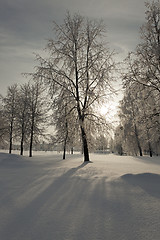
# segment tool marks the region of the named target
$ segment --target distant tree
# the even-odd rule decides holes
[[[7,131],[9,139],[9,153],[13,152],[12,151],[13,140],[13,136],[16,136],[16,128],[15,124],[17,111],[17,104],[18,88],[17,84],[15,84],[9,87],[8,88],[6,97],[3,98],[4,114],[7,127]]]
[[[113,137],[114,136],[110,137],[109,142],[109,149],[111,153],[114,153],[115,149],[114,148],[114,141]]]
[[[120,115],[121,124],[123,127],[124,133],[124,137],[126,141],[126,142],[125,146],[127,147],[127,151],[137,154],[137,148],[140,156],[142,156],[142,149],[140,141],[139,130],[137,126],[139,125],[137,121],[138,116],[140,113],[138,110],[137,102],[138,100],[136,89],[136,85],[135,88],[132,84],[132,88],[126,88],[125,94],[120,106],[121,111],[119,117]],[[131,143],[132,141],[132,145]]]
[[[142,136],[146,143],[145,145],[145,149],[147,149],[151,157],[152,157],[154,151],[157,152],[156,147],[154,147],[159,141],[159,149],[160,147],[160,121],[159,117],[155,112],[157,113],[156,104],[156,102],[154,96],[154,92],[150,91],[148,91],[148,88],[144,87],[142,88],[141,86],[141,91],[139,92],[139,96],[141,100],[141,104],[138,106],[141,111],[141,115],[139,118],[139,123],[142,130]]]
[[[120,125],[118,125],[115,130],[114,137],[114,152],[115,152],[122,156],[124,152],[123,145],[124,140],[124,136],[123,127]]]
[[[103,151],[107,150],[108,145],[108,141],[107,137],[103,134],[101,133],[96,139],[96,150],[99,150],[103,152]]]
[[[65,159],[67,145],[72,145],[73,148],[73,146],[75,138],[75,136],[77,133],[77,127],[76,125],[77,121],[75,112],[75,108],[72,102],[72,99],[69,99],[66,91],[61,91],[58,96],[54,98],[52,105],[53,115],[53,124],[55,125],[56,131],[56,139],[57,143],[59,143],[63,145],[63,159]]]
[[[84,161],[89,161],[88,136],[87,127],[89,123],[99,121],[98,115],[94,110],[95,106],[107,97],[112,90],[111,85],[112,80],[111,76],[111,72],[114,68],[114,64],[112,60],[112,55],[104,42],[104,33],[105,29],[102,22],[87,20],[76,13],[72,18],[68,12],[63,24],[61,25],[54,24],[55,34],[56,36],[54,40],[50,39],[47,46],[47,50],[49,51],[49,57],[44,59],[41,57],[37,57],[40,62],[37,74],[39,74],[50,87],[50,92],[53,98],[58,96],[60,92],[65,91],[68,99],[72,102],[70,111],[70,115],[76,108],[76,119],[78,119],[78,123],[80,128],[84,155]]]
[[[8,129],[7,124],[5,118],[5,113],[3,103],[3,97],[4,96],[0,95],[0,147],[3,147],[7,139],[7,131]]]
[[[48,116],[47,111],[48,113],[48,105],[47,103],[45,93],[44,95],[45,90],[42,84],[38,81],[34,81],[34,82],[29,83],[28,90],[29,96],[28,94],[28,99],[29,119],[29,157],[32,157],[33,142],[40,136],[44,136],[45,127],[47,124]]]
[[[30,101],[29,97],[30,91],[29,83],[25,83],[27,84],[22,85],[19,90],[18,95],[17,113],[16,116],[17,132],[19,133],[20,137],[20,154],[23,155],[24,142],[28,141],[29,129],[30,110],[29,108],[30,106]]]

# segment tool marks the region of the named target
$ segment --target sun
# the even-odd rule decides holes
[[[106,104],[104,105],[100,108],[100,112],[102,115],[106,115],[107,114],[109,109],[107,105]]]
[[[111,102],[107,103],[101,106],[99,110],[100,114],[104,116],[107,120],[111,121],[114,120],[116,115],[117,115],[118,109],[118,104],[115,102]]]
[[[103,115],[110,114],[117,112],[117,104],[114,102],[109,102],[109,103],[102,105],[100,109],[100,113]]]

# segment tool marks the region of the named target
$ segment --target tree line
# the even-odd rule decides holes
[[[1,95],[0,102],[0,148],[8,149],[10,154],[15,149],[20,151],[20,155],[23,155],[24,149],[29,151],[29,157],[32,157],[32,153],[33,149],[46,151],[51,150],[63,151],[63,159],[66,159],[66,151],[70,151],[73,155],[73,148],[83,153],[83,150],[80,131],[77,121],[76,115],[69,115],[67,111],[67,107],[58,103],[56,99],[52,100],[50,96],[48,97],[48,90],[42,81],[38,81],[34,79],[22,85],[14,84],[8,87],[6,96]],[[88,134],[88,143],[90,151],[96,150],[103,152],[108,148],[108,136],[104,133],[102,134],[97,128],[92,136]],[[107,134],[107,128],[108,126],[102,116],[100,119],[104,121],[102,126]],[[48,131],[51,126],[55,127]],[[63,97],[58,100],[63,101]],[[88,127],[89,134],[91,129]]]
[[[124,91],[124,96],[120,104],[120,112],[119,110],[120,123],[115,132],[115,147],[121,155],[124,153],[138,155],[142,156],[144,153],[148,153],[152,157],[153,154],[160,154],[160,1],[154,1],[151,3],[146,3],[146,22],[141,28],[140,34],[141,38],[141,42],[137,46],[135,51],[128,54],[128,56],[125,60],[125,67],[127,70],[122,74],[122,78]]]
[[[9,146],[9,153],[11,153],[13,148],[13,143],[20,143],[20,154],[23,155],[24,148],[24,144],[28,145],[29,152],[29,156],[32,157],[33,142],[36,142],[37,138],[44,134],[44,124],[46,124],[47,118],[47,113],[46,100],[44,97],[44,88],[40,82],[35,81],[33,82],[29,82],[19,86],[15,84],[9,87],[8,88],[6,96],[4,97],[1,96],[0,115],[0,127],[1,147],[3,144],[5,147],[8,142]]]

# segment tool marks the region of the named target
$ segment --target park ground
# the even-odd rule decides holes
[[[160,240],[160,157],[155,157],[151,158],[147,156],[143,157],[119,156],[111,154],[90,154],[90,163],[83,163],[83,158],[82,154],[67,155],[66,160],[62,160],[62,155],[55,152],[36,152],[32,158],[15,154],[8,154],[1,151],[0,154],[0,239],[3,240]]]

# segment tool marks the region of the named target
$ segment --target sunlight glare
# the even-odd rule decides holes
[[[117,118],[118,105],[119,104],[115,102],[112,102],[102,105],[100,109],[99,110],[101,115],[103,115],[107,120],[112,122],[113,121]]]

